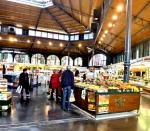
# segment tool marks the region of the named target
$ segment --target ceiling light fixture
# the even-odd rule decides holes
[[[112,27],[112,23],[110,23],[109,22],[108,27]]]
[[[22,27],[22,25],[20,24],[16,24],[17,27]]]
[[[60,43],[60,47],[64,46],[62,45],[64,44]]]
[[[38,41],[37,40],[37,44],[40,44],[42,42]]]
[[[16,37],[15,39],[14,37],[14,41],[17,41]]]
[[[99,44],[101,44],[101,41],[99,41]]]
[[[117,11],[122,11],[123,9],[123,5],[122,7],[121,5],[117,7]]]
[[[49,42],[50,47],[52,44],[52,42]]]
[[[27,43],[30,43],[30,40],[27,40]]]
[[[104,35],[103,33],[103,37],[106,37],[105,33]]]
[[[114,20],[118,19],[117,18],[117,15],[115,15],[111,18]]]
[[[100,39],[103,40],[103,38]]]
[[[83,45],[80,44],[77,46],[81,47]]]
[[[0,37],[0,40],[2,40],[2,37]]]
[[[108,30],[104,30],[106,31],[103,33],[107,34],[108,32]]]
[[[14,40],[11,36],[9,39],[10,42],[13,42]]]

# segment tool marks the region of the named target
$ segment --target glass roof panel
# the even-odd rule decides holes
[[[53,5],[53,4],[52,0],[6,0],[9,1],[19,3],[28,5],[33,6],[40,7],[41,8],[45,8]]]

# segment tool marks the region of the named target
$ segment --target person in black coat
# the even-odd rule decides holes
[[[75,68],[75,77],[79,77],[79,70]]]
[[[22,86],[21,95],[22,98],[23,96],[23,89],[25,89],[27,99],[28,97],[29,99],[29,79],[26,67],[24,70],[23,68],[23,72],[20,74],[19,81],[19,85]]]

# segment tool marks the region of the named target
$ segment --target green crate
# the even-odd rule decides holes
[[[9,104],[7,105],[0,105],[0,110],[2,111],[7,110],[12,106]]]
[[[12,100],[13,99],[9,99],[9,100],[4,101],[6,100],[0,100],[0,106],[4,105],[8,105],[11,104]]]

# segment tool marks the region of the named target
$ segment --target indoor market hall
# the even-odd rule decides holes
[[[0,131],[93,131],[150,131],[150,38],[150,0],[0,0]]]

